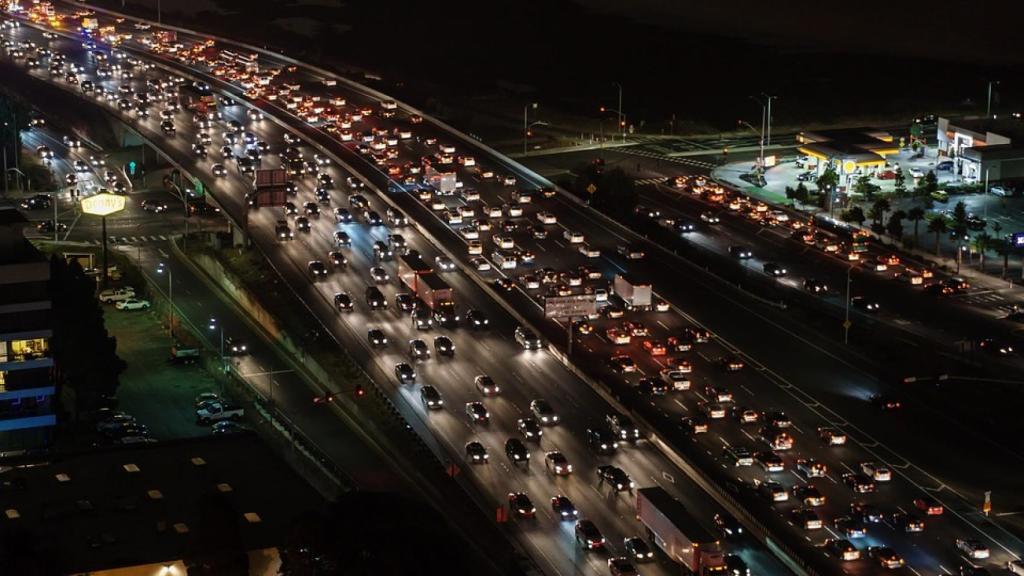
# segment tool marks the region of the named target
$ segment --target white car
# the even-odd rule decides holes
[[[711,224],[717,224],[721,221],[715,214],[708,212],[703,212],[700,217],[702,221]]]
[[[972,559],[985,559],[990,556],[990,552],[989,548],[979,541],[974,539],[956,539],[956,545],[959,551]]]
[[[891,480],[892,475],[891,471],[888,467],[872,462],[865,462],[861,464],[861,469],[864,474],[870,477],[877,482],[886,482]]]
[[[466,226],[460,229],[460,234],[464,239],[469,240],[475,240],[479,238],[479,229],[475,226]]]
[[[477,271],[488,271],[492,269],[490,262],[482,257],[478,256],[470,259],[471,263]]]
[[[563,236],[565,240],[572,244],[582,244],[584,241],[584,236],[582,233],[576,232],[567,229],[563,231]]]
[[[542,211],[537,214],[538,221],[542,224],[557,224],[557,217],[553,213]]]
[[[150,308],[150,304],[147,300],[143,300],[134,298],[130,298],[116,302],[115,307],[119,310],[142,310]]]
[[[917,168],[910,168],[909,170],[909,174],[915,179],[924,177],[924,173],[921,169]]]
[[[467,243],[468,254],[473,255],[481,255],[483,252],[483,248],[482,244],[480,240],[469,240]]]
[[[690,378],[683,371],[669,369],[665,369],[660,372],[661,378],[675,390],[685,391],[690,389],[692,385]]]

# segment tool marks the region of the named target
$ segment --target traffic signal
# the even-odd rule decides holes
[[[360,384],[355,385],[355,396],[358,397],[362,397],[365,395],[365,391],[364,387]]]

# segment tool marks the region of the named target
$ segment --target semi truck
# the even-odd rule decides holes
[[[623,302],[628,310],[646,310],[650,308],[652,304],[652,287],[649,282],[641,281],[634,277],[621,274],[616,274],[613,281],[613,291]]]
[[[725,556],[718,541],[700,524],[681,503],[666,492],[662,487],[641,488],[637,492],[637,517],[646,528],[651,539],[671,560],[679,564],[696,576],[709,576],[724,575],[726,571]]]
[[[420,256],[412,254],[408,254],[399,256],[399,277],[402,283],[433,312],[435,321],[447,326],[456,322],[460,319],[455,311],[453,289],[439,276],[434,272],[431,266],[424,262]]]

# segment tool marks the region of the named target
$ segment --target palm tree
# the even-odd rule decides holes
[[[985,252],[992,247],[994,239],[988,234],[983,232],[974,237],[974,242],[975,248],[979,254],[979,268],[983,273],[984,271]]]
[[[940,256],[940,238],[943,233],[947,232],[948,226],[946,218],[941,215],[936,215],[928,222],[928,231],[935,234],[935,250],[936,256]]]
[[[871,210],[876,216],[875,224],[879,224],[884,221],[886,212],[891,208],[890,202],[885,198],[878,198],[873,204]]]
[[[1001,275],[1002,278],[1006,278],[1008,267],[1009,248],[1008,243],[1008,239],[1003,237],[1001,234],[1003,227],[1000,222],[994,221],[991,226],[993,231],[994,243],[994,248],[997,254],[1003,257],[1003,265]]]
[[[913,244],[915,248],[918,246],[918,230],[920,221],[925,218],[926,212],[922,207],[916,206],[909,209],[907,213],[907,218],[912,221],[914,225],[913,232]]]

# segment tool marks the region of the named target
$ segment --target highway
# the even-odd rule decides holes
[[[634,400],[637,411],[693,458],[718,459],[724,445],[759,444],[736,423],[714,422],[711,433],[690,439],[674,428],[680,417],[695,412],[706,382],[729,386],[738,402],[761,410],[782,409],[792,418],[798,452],[829,464],[833,482],[846,466],[855,467],[864,460],[883,460],[891,464],[896,476],[873,497],[890,512],[907,507],[929,487],[941,486],[898,447],[888,449],[874,438],[912,438],[921,432],[905,424],[917,415],[883,419],[863,400],[879,386],[853,366],[838,365],[825,349],[812,346],[783,329],[765,333],[765,317],[749,317],[730,294],[717,291],[705,280],[695,282],[684,291],[665,283],[656,285],[664,297],[696,317],[671,312],[630,314],[627,319],[643,321],[656,339],[679,333],[695,319],[707,322],[719,337],[690,354],[695,383],[691,392]],[[638,529],[620,500],[601,495],[592,467],[594,461],[580,441],[583,429],[610,409],[600,398],[562,368],[548,353],[523,353],[510,338],[513,323],[475,283],[459,272],[446,275],[461,307],[486,309],[492,321],[490,335],[483,340],[456,330],[452,336],[458,350],[455,362],[432,359],[418,368],[421,379],[440,388],[450,408],[442,414],[420,415],[449,453],[457,454],[467,439],[479,436],[494,456],[490,470],[501,458],[502,438],[515,435],[513,423],[533,398],[543,397],[560,409],[564,422],[543,439],[564,452],[577,467],[576,476],[597,490],[566,491],[615,543]],[[373,261],[371,240],[386,239],[383,229],[353,224],[349,272],[336,274],[314,286],[309,283],[304,265],[311,257],[325,257],[336,225],[328,213],[313,222],[313,231],[280,250],[272,250],[275,215],[261,209],[248,220],[253,238],[333,332],[353,350],[355,343],[384,376],[405,354],[401,343],[413,336],[410,323],[393,312],[365,316],[358,310],[346,321],[337,320],[329,300],[335,291],[346,288],[356,299],[368,282],[367,271]],[[603,281],[625,269],[658,279],[686,274],[681,262],[654,250],[642,261],[627,261],[614,254],[619,240],[588,212],[562,197],[544,200],[539,197],[525,208],[531,222],[540,208],[555,213],[559,221],[547,239],[536,239],[521,225],[511,233],[517,245],[535,253],[534,269],[572,270],[584,263],[602,270]],[[973,517],[968,503],[938,494],[954,517],[930,523],[923,539],[878,527],[869,531],[866,541],[893,546],[918,573],[942,573],[961,563],[951,541],[960,536],[991,539],[992,564],[1011,556],[1017,541]],[[457,407],[479,397],[469,383],[477,373],[501,374],[515,381],[501,397],[487,402],[493,420],[490,429],[501,428],[503,434],[473,431]],[[581,339],[576,362],[610,385],[619,396],[630,401],[631,385],[602,367],[613,346],[601,337],[611,320],[594,320],[595,334]],[[413,194],[394,193],[390,197],[468,267],[464,241]],[[643,442],[638,450],[625,450],[613,458],[642,485],[664,478],[657,472],[673,469]],[[543,473],[502,475],[485,482],[496,497],[526,482],[536,501],[543,506],[543,491],[557,489]],[[470,170],[459,172],[465,187],[474,187],[482,194],[476,212],[509,202],[512,188],[490,180],[475,180]],[[572,547],[571,536],[551,538],[527,529],[531,541],[553,565],[571,569],[574,556],[559,548]],[[399,145],[399,161],[413,161],[438,149],[424,143],[435,131],[426,123],[412,127],[420,138]],[[828,496],[826,520],[830,523],[851,501],[850,492],[841,485],[818,480],[818,488]],[[848,429],[853,440],[844,448],[826,449],[817,444],[813,430],[824,424]],[[229,212],[237,213],[245,190],[238,178],[218,180],[215,194]],[[587,258],[560,239],[560,226],[582,233],[604,253],[597,259]],[[535,295],[518,288],[503,297],[533,321],[540,320]],[[371,351],[361,330],[372,323],[382,326],[396,344],[381,352]],[[721,374],[714,365],[719,356],[742,349],[749,368],[736,374]],[[655,374],[665,360],[645,356],[637,344],[627,346],[642,373]],[[706,500],[692,485],[677,493],[691,508],[710,518]],[[283,141],[276,125],[266,121],[250,129],[276,149]],[[190,154],[188,133],[182,121],[177,136],[166,144],[182,158]],[[379,169],[366,162],[359,167],[375,184],[394,189]],[[415,233],[401,232],[430,261],[437,252]],[[395,393],[417,405],[416,392],[391,381]],[[780,525],[788,524],[790,503],[775,509]],[[828,529],[806,538],[809,555]],[[351,163],[362,157],[348,144],[341,157]],[[296,203],[315,200],[305,182]],[[794,363],[776,359],[803,357],[807,363],[794,372]],[[240,108],[232,108],[225,119],[245,120]],[[544,334],[557,339],[562,331],[549,323]],[[847,567],[851,571],[871,570],[866,560]],[[830,383],[838,381],[857,383],[837,391]],[[342,204],[340,191],[333,191],[332,206]],[[782,456],[791,471],[795,457],[788,453]],[[760,558],[751,550],[749,561],[757,568]],[[449,197],[443,199],[446,208],[462,201]],[[797,540],[805,537],[802,530],[790,526]],[[339,189],[346,174],[334,173]],[[738,473],[747,481],[754,479],[742,469]],[[723,467],[719,475],[735,475]],[[787,472],[784,485],[795,479]],[[154,118],[147,129],[155,134]],[[670,474],[678,483],[682,474]]]

